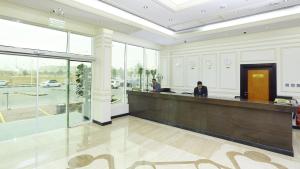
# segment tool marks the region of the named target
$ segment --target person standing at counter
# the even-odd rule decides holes
[[[194,96],[202,96],[207,97],[208,95],[208,91],[206,86],[203,86],[201,81],[198,81],[197,83],[197,87],[194,88]]]
[[[153,92],[160,92],[161,88],[161,85],[155,80],[157,79],[152,79]]]

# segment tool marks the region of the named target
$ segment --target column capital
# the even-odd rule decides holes
[[[113,34],[115,32],[109,29],[103,28],[99,28],[97,31],[97,35],[111,35],[112,37]]]

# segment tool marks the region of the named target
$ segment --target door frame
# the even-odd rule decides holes
[[[241,64],[240,67],[240,97],[243,99],[248,99],[248,94],[246,96],[245,93],[248,93],[248,74],[248,70],[267,69],[271,70],[270,71],[269,78],[269,97],[270,101],[274,101],[277,96],[277,68],[276,63],[265,63],[261,64]]]

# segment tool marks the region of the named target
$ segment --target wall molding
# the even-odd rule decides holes
[[[168,53],[168,58],[170,58],[169,65],[170,69],[167,73],[171,78],[168,83],[171,88],[175,91],[184,92],[191,92],[194,85],[187,81],[189,72],[192,72],[193,77],[195,73],[184,68],[183,71],[175,75],[173,69],[174,59],[181,62],[183,67],[188,67],[191,58],[194,58],[198,69],[197,78],[205,82],[204,78],[214,76],[216,70],[216,81],[210,79],[209,93],[215,93],[220,96],[225,95],[239,95],[240,87],[240,64],[247,64],[277,63],[277,93],[281,95],[290,95],[300,99],[300,90],[297,88],[287,90],[285,89],[283,80],[287,79],[293,79],[292,75],[284,75],[288,77],[282,77],[286,71],[284,63],[282,54],[283,50],[298,47],[300,48],[300,34],[299,30],[293,29],[294,33],[289,31],[289,35],[282,35],[282,32],[276,37],[261,38],[265,37],[263,33],[259,33],[260,36],[256,35],[252,35],[252,37],[257,37],[257,39],[249,39],[245,36],[241,36],[237,38],[231,38],[191,43],[182,45],[170,46],[160,53]],[[223,57],[226,57],[227,53],[229,55],[236,55],[234,65],[236,66],[235,70],[224,72]],[[206,58],[209,58],[209,55],[216,57],[216,66],[214,71],[210,71],[204,70],[206,66],[204,62]],[[222,81],[227,80],[223,76],[236,82],[223,84]],[[176,82],[178,85],[174,84],[174,77],[183,81],[181,82]],[[294,82],[298,84],[299,79]],[[293,63],[293,61],[289,61],[289,63]],[[211,84],[215,82],[215,86]],[[269,32],[264,34],[271,34]],[[234,72],[234,75],[230,74]],[[227,56],[232,57],[234,56]],[[196,80],[195,85],[196,87]]]

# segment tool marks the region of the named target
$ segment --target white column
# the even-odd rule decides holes
[[[93,68],[92,91],[92,117],[94,122],[102,125],[111,124],[111,67],[112,39],[113,31],[106,29],[100,29],[94,39],[94,52],[95,60],[93,63]]]

